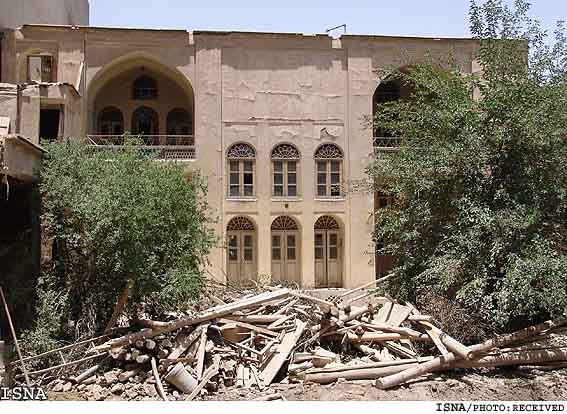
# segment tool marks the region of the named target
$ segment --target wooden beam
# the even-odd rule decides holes
[[[250,298],[237,301],[226,305],[222,305],[206,311],[194,318],[184,318],[168,323],[165,327],[145,330],[114,339],[92,349],[88,352],[106,351],[110,349],[133,343],[140,339],[144,339],[151,338],[158,335],[174,331],[189,325],[195,325],[218,318],[224,317],[240,310],[287,296],[291,292],[287,289],[280,289],[275,291],[263,293]]]
[[[265,386],[270,385],[274,379],[302,335],[306,325],[306,323],[300,320],[297,320],[296,325],[296,330],[285,335],[276,352],[268,361],[260,373],[260,378]]]

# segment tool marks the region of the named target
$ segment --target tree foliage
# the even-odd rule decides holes
[[[477,42],[475,57],[482,71],[466,75],[450,57],[437,58],[429,57],[405,70],[383,68],[380,76],[411,86],[410,97],[378,106],[373,125],[402,138],[399,152],[378,154],[368,171],[371,189],[393,196],[396,201],[391,207],[377,210],[375,239],[387,241],[379,253],[398,256],[395,290],[409,298],[433,289],[473,311],[497,328],[567,313],[566,281],[567,277],[567,136],[567,42],[561,22],[552,37],[529,17],[529,3],[519,0],[511,8],[500,0],[489,0],[482,3],[472,0],[470,11],[471,30]]]
[[[147,155],[127,145],[122,151],[94,150],[82,144],[65,143],[49,145],[40,186],[42,201],[42,228],[44,239],[53,241],[53,259],[40,281],[40,297],[57,297],[60,305],[56,316],[61,317],[65,330],[74,329],[76,333],[92,333],[108,321],[119,296],[129,282],[131,286],[129,302],[138,311],[156,313],[168,307],[172,310],[198,296],[204,280],[203,269],[206,257],[214,241],[207,205],[205,201],[206,187],[198,174],[188,174],[182,165],[155,161]],[[38,317],[47,317],[40,306]]]

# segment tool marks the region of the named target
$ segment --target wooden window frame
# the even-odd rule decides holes
[[[343,159],[337,159],[315,159],[315,198],[327,199],[344,198],[343,183],[344,172],[343,169]],[[319,169],[319,163],[325,163],[325,175],[326,179],[325,184],[325,195],[319,194],[319,187],[321,186],[319,182],[319,173],[323,173]],[[336,173],[335,171],[332,171],[332,163],[339,163],[339,168],[338,172],[339,176],[338,184],[332,184],[332,175]],[[333,195],[332,193],[333,187],[338,185],[339,189],[339,194]]]
[[[299,159],[272,159],[271,168],[271,178],[272,182],[271,189],[272,198],[285,199],[296,199],[301,197],[300,180],[299,180],[301,168],[300,161]],[[275,180],[276,172],[275,163],[282,163],[282,168],[281,173],[283,177],[282,184],[282,195],[277,195],[275,190],[276,184]],[[294,173],[296,178],[295,184],[296,191],[296,195],[289,195],[289,187],[290,189],[289,178],[290,174],[289,167],[289,163],[295,163],[295,169]]]
[[[252,158],[227,158],[227,196],[229,199],[252,198],[256,198],[256,160]],[[244,167],[246,162],[250,162],[252,165],[252,194],[248,195],[245,195],[245,191],[244,176],[249,171],[245,171]],[[233,172],[230,165],[234,162],[238,162],[238,194],[236,195],[231,194],[231,190],[233,186],[231,182],[231,176]]]
[[[26,78],[28,82],[33,82],[32,77],[30,71],[30,59],[35,58],[41,58],[41,82],[52,83],[56,82],[56,62],[54,56],[50,54],[44,54],[40,53],[38,54],[33,54],[27,55],[26,62],[26,69],[27,71]],[[44,66],[44,59],[50,59],[50,77],[48,80],[44,79],[44,73],[45,75]]]

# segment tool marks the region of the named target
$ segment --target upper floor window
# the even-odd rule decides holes
[[[27,81],[44,82],[54,82],[54,64],[53,57],[48,55],[29,55],[28,58],[28,77]]]
[[[317,197],[341,197],[342,193],[341,189],[343,153],[341,149],[336,144],[322,144],[317,150],[314,155],[316,166],[316,191]]]
[[[158,88],[157,81],[151,77],[147,76],[141,76],[134,81],[133,88],[133,99],[138,100],[152,100],[158,98]]]
[[[381,83],[376,90],[373,97],[373,114],[376,115],[378,108],[383,104],[396,101],[401,98],[401,88],[398,81],[390,80]],[[374,147],[385,148],[394,148],[399,146],[399,139],[397,139],[391,131],[378,125],[375,125],[373,133],[373,141]]]
[[[99,134],[104,135],[122,135],[124,132],[124,124],[123,115],[119,108],[113,107],[108,107],[99,112],[98,122],[98,126]]]
[[[240,197],[253,197],[255,194],[254,182],[255,184],[255,169],[256,151],[251,145],[244,143],[238,143],[231,146],[227,153],[228,171],[229,175],[228,184],[228,196],[237,198]]]
[[[299,196],[298,185],[299,165],[300,153],[296,147],[290,144],[280,144],[274,148],[271,155],[273,171],[273,182],[272,195],[275,197],[295,197]]]

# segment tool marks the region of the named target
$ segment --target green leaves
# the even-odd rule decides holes
[[[130,305],[155,314],[167,306],[175,307],[197,296],[202,285],[205,259],[215,240],[209,225],[211,221],[205,199],[206,188],[202,179],[195,173],[187,180],[187,173],[182,165],[155,161],[129,145],[118,151],[93,149],[81,144],[66,143],[49,146],[40,188],[43,206],[42,222],[45,236],[58,241],[63,248],[60,260],[64,269],[58,276],[63,278],[63,284],[73,309],[70,319],[77,322],[86,314],[95,313],[95,323],[101,327],[109,317],[116,301],[129,279],[135,281],[130,293]],[[57,273],[54,265],[53,274]]]
[[[499,0],[490,0],[481,4],[471,1],[471,29],[478,42],[476,58],[482,68],[482,77],[462,74],[450,56],[436,60],[426,57],[424,62],[399,70],[389,70],[388,77],[411,87],[411,94],[403,99],[380,106],[373,120],[374,126],[400,132],[403,144],[398,152],[379,155],[368,169],[369,183],[374,190],[394,196],[397,201],[391,208],[375,213],[376,239],[389,241],[383,250],[399,257],[397,272],[400,276],[395,287],[408,296],[418,296],[432,289],[464,304],[494,326],[502,327],[524,319],[538,319],[567,313],[565,256],[567,212],[567,81],[565,64],[567,60],[567,43],[561,24],[557,28],[552,45],[538,24],[527,15],[529,4],[518,0],[512,9]]]

